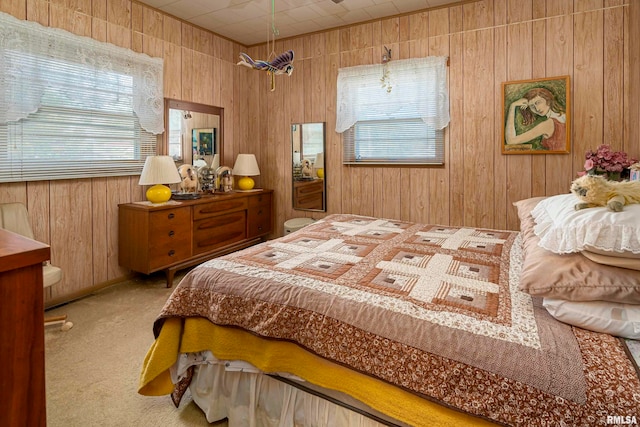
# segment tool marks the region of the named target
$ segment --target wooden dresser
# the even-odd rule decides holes
[[[235,192],[227,194],[204,195],[198,200],[172,201],[165,204],[153,205],[147,202],[138,202],[119,205],[119,265],[135,271],[146,274],[164,270],[167,277],[167,287],[171,287],[175,271],[195,265],[210,259],[261,242],[273,229],[273,190],[259,190],[247,192]]]
[[[308,180],[294,181],[293,205],[294,209],[308,209],[321,210],[323,209],[324,189],[324,179],[315,179],[313,180]]]
[[[0,321],[2,325],[2,339],[0,339],[0,364],[2,371],[0,378],[0,426],[46,426],[44,338],[43,282],[42,263],[50,258],[50,250],[49,246],[8,231],[0,229]]]

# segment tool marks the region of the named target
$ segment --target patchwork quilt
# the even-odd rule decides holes
[[[204,318],[216,325],[238,328],[264,338],[292,343],[322,358],[446,406],[506,425],[606,425],[608,417],[633,416],[640,418],[640,381],[635,363],[628,356],[624,342],[609,335],[590,332],[558,322],[547,313],[539,300],[517,289],[523,253],[518,232],[422,224],[358,216],[334,214],[289,235],[202,264],[190,272],[176,288],[153,327],[158,337],[166,318]]]

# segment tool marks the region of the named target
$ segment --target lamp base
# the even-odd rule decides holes
[[[324,179],[324,169],[322,168],[318,168],[316,171],[317,176],[322,179],[323,177]]]
[[[241,178],[240,178],[237,183],[239,189],[244,191],[253,189],[255,184],[254,180],[250,177],[246,176]]]
[[[152,203],[163,203],[169,201],[171,197],[171,192],[170,188],[165,185],[160,184],[156,184],[149,188],[146,192],[146,196],[148,201]]]

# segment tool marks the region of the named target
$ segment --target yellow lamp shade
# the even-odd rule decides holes
[[[149,201],[153,203],[162,203],[166,202],[170,199],[172,194],[170,188],[161,184],[157,184],[150,187],[146,192],[146,196]]]
[[[255,184],[254,180],[250,177],[246,176],[239,179],[237,184],[239,189],[242,190],[249,190],[253,189]]]

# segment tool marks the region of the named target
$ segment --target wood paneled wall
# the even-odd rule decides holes
[[[171,98],[219,106],[225,109],[225,157],[220,164],[232,164],[237,152],[236,145],[239,135],[245,135],[246,114],[236,110],[235,99],[248,97],[248,92],[238,78],[244,76],[235,64],[242,46],[130,0],[1,0],[0,11],[47,26],[58,28],[153,56],[164,58],[164,96]],[[139,176],[78,180],[57,180],[0,184],[0,203],[18,201],[27,204],[36,239],[51,245],[51,261],[64,270],[62,282],[50,288],[45,303],[49,305],[69,300],[123,279],[130,272],[118,266],[118,204],[144,200],[143,189],[137,184]]]
[[[637,127],[637,109],[632,111],[630,104],[639,94],[638,72],[630,68],[629,56],[637,58],[638,21],[637,2],[622,0],[482,0],[363,24],[276,42],[276,53],[293,48],[296,57],[292,77],[277,77],[276,92],[269,92],[266,76],[251,76],[258,91],[249,109],[258,129],[251,132],[263,136],[263,143],[258,148],[265,186],[278,189],[278,223],[295,216],[324,216],[291,209],[289,127],[290,123],[325,121],[327,125],[327,151],[325,159],[328,213],[344,212],[434,223],[518,230],[519,224],[513,202],[533,196],[552,195],[568,192],[570,183],[582,169],[585,151],[606,142],[639,158],[640,150]],[[342,166],[341,136],[335,133],[335,107],[336,77],[339,68],[380,62],[384,46],[390,47],[394,60],[434,55],[450,57],[449,76],[451,122],[446,133],[446,155],[444,167],[382,167]],[[502,82],[570,75],[572,107],[571,154],[537,155],[502,155],[501,150],[502,122]],[[256,46],[249,51],[254,58],[267,57],[266,46]]]
[[[284,220],[298,216],[321,217],[325,214],[292,210],[290,123],[326,121],[327,127],[326,177],[328,213],[345,212],[444,224],[515,229],[519,228],[513,202],[527,197],[568,192],[569,183],[582,168],[584,152],[604,142],[640,157],[640,110],[635,100],[640,97],[640,2],[633,0],[480,0],[275,42],[275,53],[293,48],[296,56],[292,77],[276,76],[276,90],[271,92],[266,74],[235,65],[241,50],[260,60],[270,56],[266,46],[245,47],[130,0],[2,0],[0,11],[165,59],[164,89],[166,97],[225,107],[225,157],[220,164],[232,165],[238,152],[255,152],[262,172],[256,185],[275,189],[277,235],[282,233]],[[341,164],[341,136],[335,132],[336,77],[339,68],[380,62],[384,45],[392,49],[394,59],[439,55],[450,57],[449,77],[451,122],[446,134],[446,164],[442,167],[346,167]],[[144,199],[136,177],[0,184],[0,202],[20,201],[27,204],[37,239],[51,244],[52,261],[65,269],[63,282],[53,288],[47,304],[67,300],[123,278],[128,272],[117,264],[117,204]],[[502,124],[501,88],[502,82],[561,75],[571,76],[572,114],[572,152],[565,155],[501,155]]]

